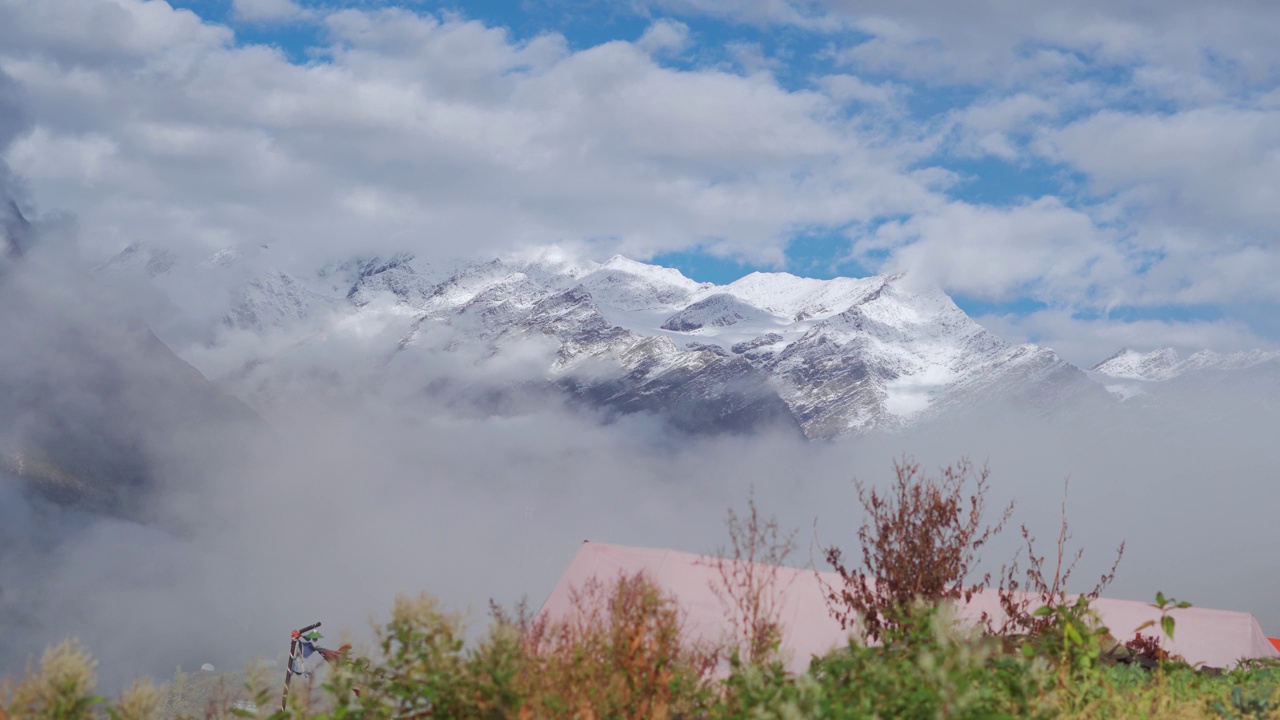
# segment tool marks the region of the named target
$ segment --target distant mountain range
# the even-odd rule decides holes
[[[615,413],[650,412],[692,432],[742,431],[767,425],[789,426],[813,439],[908,427],[976,407],[1015,407],[1042,415],[1103,412],[1138,393],[1132,383],[1157,383],[1210,367],[1226,372],[1274,361],[1280,354],[1215,355],[1205,352],[1182,361],[1168,350],[1143,355],[1126,350],[1085,372],[1040,345],[1007,343],[968,317],[944,292],[896,275],[818,280],[781,273],[754,273],[727,285],[694,282],[675,270],[616,257],[602,263],[571,260],[551,251],[520,258],[426,262],[407,254],[356,258],[304,272],[283,270],[269,247],[229,250],[197,262],[184,263],[167,253],[132,245],[98,270],[127,277],[144,277],[163,289],[218,288],[202,295],[213,344],[230,333],[296,334],[302,343],[322,342],[328,328],[363,318],[400,317],[404,327],[379,352],[412,365],[414,349],[445,332],[450,350],[472,349],[489,358],[531,340],[553,348],[539,372],[508,385],[558,394],[569,401]],[[259,386],[270,383],[274,356],[255,357],[227,381]],[[441,393],[465,393],[466,388],[436,380],[430,388]],[[492,401],[495,388],[487,386],[480,394]]]
[[[1115,379],[1155,382],[1170,380],[1189,374],[1222,371],[1239,371],[1280,364],[1280,351],[1265,351],[1259,350],[1222,354],[1206,349],[1195,353],[1184,359],[1172,348],[1168,347],[1145,353],[1125,348],[1090,369]]]
[[[1268,413],[1280,412],[1280,352],[1258,350],[1230,353],[1201,350],[1184,358],[1170,347],[1143,353],[1126,348],[1092,367],[1091,372],[1110,392],[1130,405],[1139,405],[1158,408],[1163,413],[1184,414],[1188,412],[1204,413],[1207,407],[1214,407],[1219,415],[1243,412],[1250,408]]]

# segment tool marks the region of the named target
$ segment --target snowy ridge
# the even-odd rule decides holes
[[[746,429],[762,422],[791,424],[813,438],[903,427],[960,407],[996,400],[1035,406],[1102,390],[1048,349],[1031,345],[1011,346],[970,319],[940,290],[909,287],[897,275],[818,280],[781,273],[754,273],[725,286],[695,282],[677,271],[616,256],[602,263],[578,261],[552,250],[496,259],[425,263],[408,254],[354,258],[310,272],[288,273],[266,248],[239,248],[196,263],[176,263],[157,274],[156,282],[194,272],[241,281],[227,290],[223,324],[267,335],[321,320],[389,312],[412,319],[400,340],[386,352],[410,358],[432,328],[448,330],[450,348],[476,347],[484,358],[533,339],[557,349],[539,380],[557,386],[577,401],[619,412],[651,412],[679,417],[678,422],[693,430]],[[112,263],[138,265],[136,249]]]
[[[178,262],[178,257],[168,250],[151,248],[141,243],[133,243],[106,262],[95,269],[100,272],[140,272],[152,277],[164,274],[173,268]]]
[[[1126,348],[1094,366],[1090,370],[1111,378],[1152,382],[1171,380],[1192,372],[1211,370],[1231,371],[1248,369],[1270,362],[1280,361],[1280,351],[1253,350],[1224,354],[1205,349],[1197,352],[1184,359],[1172,348],[1167,347],[1150,352],[1142,353]]]

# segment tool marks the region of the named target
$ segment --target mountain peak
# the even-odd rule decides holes
[[[178,264],[178,258],[174,253],[166,249],[158,249],[140,242],[133,242],[118,253],[96,268],[96,270],[142,272],[151,277],[155,277],[171,271]]]
[[[606,261],[598,266],[597,271],[613,271],[648,277],[659,278],[668,283],[697,287],[705,284],[699,283],[687,277],[679,269],[640,262],[621,255],[614,255]]]
[[[1182,372],[1183,361],[1177,351],[1170,347],[1166,347],[1144,353],[1126,347],[1089,369],[1111,377],[1122,379],[1154,381],[1168,379]]]

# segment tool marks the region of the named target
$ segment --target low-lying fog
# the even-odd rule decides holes
[[[523,596],[536,608],[584,540],[710,552],[726,542],[725,508],[742,508],[753,485],[758,506],[800,533],[796,564],[820,563],[816,543],[839,543],[850,549],[860,514],[850,479],[887,482],[893,460],[908,452],[930,469],[966,456],[991,466],[990,510],[1016,499],[1015,523],[1026,523],[1050,553],[1065,476],[1071,476],[1068,514],[1077,544],[1087,548],[1075,589],[1089,590],[1123,539],[1128,547],[1110,596],[1146,600],[1159,589],[1202,606],[1254,611],[1267,631],[1280,632],[1280,613],[1272,601],[1280,587],[1271,523],[1279,450],[1268,440],[1270,420],[1212,409],[1148,428],[1117,426],[1111,421],[1037,421],[1021,416],[969,417],[927,429],[830,443],[802,441],[790,433],[704,438],[677,437],[652,418],[633,416],[606,423],[590,413],[566,410],[555,398],[526,399],[519,413],[489,418],[444,407],[422,390],[433,377],[486,383],[492,364],[474,364],[463,352],[423,352],[390,362],[365,355],[357,333],[290,354],[273,376],[285,380],[254,398],[264,423],[250,428],[253,440],[215,451],[199,434],[147,451],[160,482],[148,500],[145,525],[56,506],[25,492],[11,476],[0,482],[0,669],[12,673],[43,646],[66,636],[80,636],[100,660],[105,682],[116,685],[141,672],[167,678],[175,665],[235,667],[254,657],[279,657],[291,628],[322,619],[330,638],[345,630],[363,637],[371,617],[383,617],[396,593],[429,590],[482,627],[489,598],[509,605]],[[56,355],[59,382],[74,385],[78,370],[64,348],[32,346],[43,335],[29,330],[58,323],[84,328],[122,321],[110,302],[89,302],[53,251],[10,264],[0,282],[0,321],[7,336],[24,333],[29,344],[0,352],[5,377],[55,372],[38,359]],[[983,554],[994,570],[1019,546],[1014,526]],[[148,397],[143,383],[133,390],[138,408],[165,405],[166,397]],[[517,375],[523,360],[498,365]]]

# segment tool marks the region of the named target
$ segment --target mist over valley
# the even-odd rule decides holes
[[[1020,550],[1022,523],[1049,549],[1065,502],[1085,591],[1127,547],[1109,596],[1146,602],[1159,590],[1200,606],[1252,612],[1270,635],[1280,635],[1280,562],[1274,559],[1280,414],[1280,279],[1276,47],[1280,13],[1264,7],[1089,2],[1049,9],[988,4],[781,2],[730,5],[680,1],[578,6],[271,0],[0,0],[0,676],[17,674],[48,645],[75,635],[98,660],[105,689],[202,665],[236,669],[253,658],[281,659],[288,630],[323,619],[326,635],[365,642],[398,593],[430,592],[483,627],[489,602],[541,604],[583,540],[711,553],[726,542],[724,515],[749,497],[800,540],[794,563],[822,568],[820,547],[854,548],[861,515],[852,479],[884,484],[903,456],[931,471],[966,457],[991,469],[989,508],[1017,502],[1012,526],[984,549],[982,571],[996,571]]]

